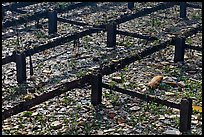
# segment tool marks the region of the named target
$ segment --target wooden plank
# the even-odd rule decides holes
[[[123,23],[130,20],[140,17],[145,16],[151,13],[155,12],[159,10],[164,10],[172,7],[177,4],[179,3],[177,2],[164,2],[166,3],[162,3],[155,6],[151,8],[144,8],[144,9],[137,12],[133,14],[129,15],[125,15],[121,17],[120,18],[115,20],[116,23],[119,24]],[[111,22],[114,20],[109,21]]]
[[[74,21],[70,20],[60,17],[58,17],[57,20],[61,22],[68,23],[75,25],[84,26],[92,26],[90,24],[81,22]]]
[[[7,64],[11,62],[15,62],[15,55],[13,54],[10,56],[8,56],[2,59],[2,65],[3,65]]]
[[[202,6],[189,3],[187,3],[187,7],[193,8],[202,9]]]
[[[2,120],[9,118],[11,116],[27,110],[32,107],[48,100],[55,97],[60,95],[68,91],[69,90],[76,88],[81,88],[88,85],[85,84],[88,84],[90,79],[90,75],[87,75],[79,79],[69,82],[67,82],[55,87],[54,90],[51,91],[47,93],[45,93],[35,98],[28,101],[22,102],[19,104],[7,110],[4,110],[2,113]]]
[[[48,10],[44,10],[46,11],[40,11],[33,13],[33,14],[26,17],[19,17],[19,19],[16,19],[8,20],[2,24],[2,29],[5,29],[12,26],[17,25],[18,25],[29,22],[36,20],[40,18],[47,18],[48,12]],[[55,9],[57,13],[60,13],[68,11],[73,9],[82,7],[94,4],[91,2],[81,2],[79,3],[70,5],[63,9],[59,8],[57,8]]]
[[[202,47],[200,46],[193,46],[186,44],[185,45],[185,49],[191,49],[199,51],[202,51]]]
[[[151,41],[158,40],[158,38],[150,36],[138,34],[139,33],[132,33],[125,31],[121,31],[117,30],[116,33],[122,35],[129,36],[137,38],[144,39]]]
[[[4,9],[7,10],[17,10],[15,9],[20,8],[32,5],[39,3],[40,2],[18,2],[16,3],[15,3],[3,6]]]
[[[73,40],[75,40],[83,37],[87,35],[89,35],[100,31],[103,29],[90,28],[90,29],[80,32],[76,33],[72,35],[68,34],[66,34],[57,38],[54,38],[50,40],[49,41],[48,43],[40,45],[39,47],[36,47],[32,49],[24,51],[26,55],[27,56],[32,55],[39,52],[52,48],[53,48],[61,44],[72,41]]]
[[[160,104],[170,107],[178,109],[180,109],[180,104],[172,103],[174,102],[168,102],[170,101],[160,99],[156,97],[151,96],[144,94],[142,94],[136,91],[132,91],[120,88],[116,86],[111,86],[107,84],[103,83],[102,82],[102,87],[108,89],[114,90],[121,93],[129,95],[133,97],[136,97],[142,100],[146,101],[150,101]]]
[[[105,63],[107,64],[101,64],[100,73],[103,75],[108,75],[119,70],[123,68],[127,65],[129,65],[129,64],[141,59],[158,51],[165,48],[172,43],[172,40],[169,40],[165,42],[158,45],[153,46],[145,49],[141,52],[139,53],[137,53],[133,55],[120,60],[117,62],[112,62],[111,64]]]

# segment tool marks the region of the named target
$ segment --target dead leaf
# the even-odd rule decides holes
[[[125,123],[125,119],[121,118],[118,118],[117,121],[118,125],[119,124]]]
[[[200,106],[192,106],[192,109],[195,111],[202,113],[202,107]]]
[[[112,80],[119,83],[122,83],[122,78],[117,76],[118,77],[112,77]]]
[[[119,60],[112,60],[113,63],[115,63],[119,62]]]
[[[109,112],[108,115],[108,117],[113,119],[116,115],[116,113],[114,112]]]
[[[34,98],[35,97],[31,94],[28,94],[24,96],[23,99],[26,100],[30,100]]]
[[[47,69],[43,70],[43,73],[50,74],[53,72],[50,70],[45,70]]]
[[[179,85],[175,82],[164,82],[164,83],[169,85],[173,87],[177,87]]]
[[[150,73],[144,73],[145,76],[152,76],[152,74]]]
[[[178,87],[178,86],[182,88],[186,87],[185,86],[185,85],[182,81],[178,82],[173,82],[165,81],[164,83],[169,85],[173,87]]]
[[[184,82],[180,81],[179,83],[178,81],[178,86],[180,86],[182,88],[186,87],[185,86]]]
[[[176,94],[172,92],[171,92],[165,92],[165,95],[170,96],[172,96]]]
[[[158,87],[161,82],[163,78],[163,76],[155,76],[148,84],[149,87],[154,89]]]

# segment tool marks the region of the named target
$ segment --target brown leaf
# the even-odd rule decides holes
[[[161,82],[163,78],[163,76],[156,76],[148,83],[148,87],[153,88],[154,89],[158,87]]]
[[[168,82],[163,82],[173,87],[178,87],[178,86],[182,88],[186,87],[184,86],[186,85],[182,82],[181,81],[177,83],[178,82],[170,82],[166,81]]]
[[[118,118],[117,121],[118,125],[119,124],[125,123],[125,119],[121,118]]]
[[[108,115],[108,117],[113,119],[116,115],[116,113],[114,112],[109,112]]]
[[[24,96],[23,99],[26,100],[30,100],[35,97],[31,94],[28,94]]]
[[[176,82],[163,82],[173,87],[177,87],[178,86]]]
[[[184,82],[183,81],[179,81],[181,82],[178,82],[178,86],[180,86],[182,88],[186,87],[185,86]]]

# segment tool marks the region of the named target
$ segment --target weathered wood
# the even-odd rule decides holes
[[[48,43],[40,45],[39,47],[34,47],[36,48],[30,49],[25,51],[26,56],[32,55],[36,53],[38,53],[45,50],[56,47],[57,46],[60,44],[61,44],[75,40],[83,37],[87,35],[89,35],[100,31],[103,29],[90,28],[90,29],[80,32],[76,33],[72,35],[68,34],[66,34],[57,38],[55,38],[51,39]]]
[[[36,20],[40,18],[47,18],[48,12],[48,10],[43,10],[45,11],[40,11],[36,12],[31,15],[29,15],[25,17],[19,17],[18,19],[14,19],[10,20],[7,21],[2,24],[2,29],[6,29],[7,28],[15,25],[19,25],[24,23],[28,23],[28,22]],[[87,6],[92,4],[92,2],[81,2],[79,3],[70,5],[63,9],[59,8],[57,8],[54,10],[58,13],[66,12],[67,11],[77,8]]]
[[[95,105],[101,104],[102,98],[102,76],[99,74],[95,74],[95,75],[93,74],[91,78],[91,102],[94,106]]]
[[[74,21],[60,17],[58,18],[57,19],[57,20],[65,23],[69,23],[74,25],[85,26],[92,26],[87,23],[80,22]]]
[[[108,63],[101,65],[100,72],[103,75],[108,75],[119,70],[123,68],[127,65],[136,61],[137,60],[139,60],[160,50],[165,48],[172,43],[172,40],[169,40],[165,42],[158,45],[152,46],[148,48],[147,48],[141,52],[139,53],[137,53],[133,55],[120,60],[117,62],[113,62],[110,64],[106,64]]]
[[[27,12],[27,11],[16,9],[13,11],[21,14],[26,14]]]
[[[159,10],[162,10],[170,8],[177,4],[179,2],[164,2],[166,3],[162,3],[155,6],[151,8],[144,8],[144,10],[142,10],[130,15],[124,15],[121,17],[115,20],[116,24],[120,24],[133,19],[140,17],[145,16],[151,13],[155,12]],[[109,21],[111,22],[114,20]]]
[[[180,120],[179,127],[179,131],[183,132],[187,132],[191,130],[191,123],[192,107],[192,99],[188,98],[189,99],[184,98],[181,100],[180,109]]]
[[[20,83],[25,83],[26,81],[26,57],[23,51],[22,53],[17,52],[15,55],[16,61],[16,67],[17,75],[16,73],[17,78],[17,82]]]
[[[149,41],[158,40],[158,39],[159,38],[150,36],[144,35],[143,35],[136,33],[132,33],[124,31],[121,31],[117,30],[116,33],[122,35],[129,36],[137,38],[149,40]]]
[[[40,45],[39,47],[36,47],[32,49],[26,50],[24,52],[26,56],[26,57],[40,52],[48,49],[53,48],[59,45],[60,44],[62,44],[66,42],[70,42],[70,41],[78,39],[83,37],[87,35],[92,35],[90,34],[96,33],[104,29],[100,28],[97,28],[93,27],[94,28],[91,28],[87,30],[80,32],[73,34],[75,35],[66,34],[57,38],[55,38],[51,39],[48,43]],[[15,62],[15,56],[13,55],[9,56],[8,56],[2,59],[2,65],[4,65],[11,62]],[[103,27],[102,25],[101,27]]]
[[[107,84],[103,83],[102,82],[102,87],[107,89],[111,89],[121,93],[129,95],[133,97],[136,97],[142,100],[146,101],[150,101],[160,104],[165,105],[169,107],[180,109],[180,104],[172,103],[174,102],[168,102],[170,101],[160,99],[156,97],[151,96],[144,94],[142,94],[136,91],[132,91],[120,88],[116,86],[111,86]]]
[[[11,62],[15,62],[15,55],[13,54],[10,56],[8,56],[2,59],[2,65],[3,65],[7,64]]]
[[[191,49],[199,51],[202,51],[202,47],[200,46],[193,46],[186,44],[185,45],[185,49]]]
[[[48,13],[48,31],[49,35],[56,33],[57,33],[57,12],[54,10],[50,9],[50,11]]]
[[[185,31],[185,32],[180,34],[180,35],[177,36],[180,37],[186,38],[191,36],[197,33],[202,31],[202,24],[196,24],[196,27],[194,27],[189,30]]]
[[[183,62],[184,60],[185,45],[185,38],[179,37],[181,38],[177,38],[175,41],[175,51],[174,58],[174,62]]]
[[[187,10],[186,12],[187,6],[186,2],[180,2],[180,18],[186,18],[186,17],[187,12],[186,14]]]
[[[195,8],[200,9],[202,9],[202,6],[189,3],[186,3],[187,7]]]
[[[64,83],[58,86],[57,86],[53,88],[55,89],[47,93],[45,93],[28,101],[22,102],[19,104],[7,110],[4,110],[2,113],[2,120],[9,118],[11,116],[27,110],[32,107],[50,99],[60,95],[68,91],[69,90],[76,88],[81,88],[88,85],[85,84],[89,84],[90,76],[91,75],[87,75],[79,79],[69,82]]]
[[[39,3],[40,2],[19,2],[15,3],[3,6],[4,9],[5,7],[5,10],[16,10],[18,8],[26,7],[27,6]]]

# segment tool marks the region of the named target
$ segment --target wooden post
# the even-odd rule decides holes
[[[177,38],[175,41],[175,49],[174,62],[179,62],[179,61],[183,62],[184,61],[184,57],[185,45],[185,38],[180,37],[182,38]]]
[[[180,2],[180,18],[186,18],[186,13],[187,15],[186,11],[186,7],[187,8],[186,2]]]
[[[192,99],[188,98],[189,99],[184,98],[181,100],[180,109],[180,116],[179,131],[182,132],[186,132],[191,130],[191,123],[192,107]]]
[[[113,22],[107,25],[107,47],[115,47],[116,45],[116,24]]]
[[[102,76],[99,74],[95,74],[97,75],[92,75],[91,84],[92,88],[91,95],[91,102],[94,106],[95,105],[101,104],[102,98]]]
[[[128,2],[128,9],[132,10],[134,7],[134,2]]]
[[[21,84],[22,83],[26,82],[26,56],[24,52],[20,53],[21,52],[17,52],[15,56],[16,56],[16,67],[17,75],[16,73],[17,77],[17,82]]]
[[[48,31],[49,35],[52,34],[56,33],[57,31],[57,12],[51,9],[50,10],[48,13]]]

